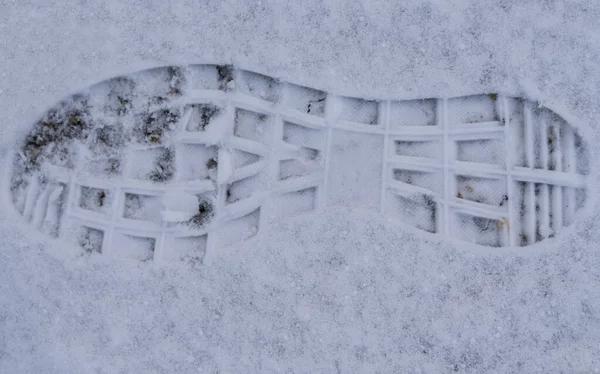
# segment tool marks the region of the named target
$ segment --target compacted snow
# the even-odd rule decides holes
[[[226,1],[206,4],[93,2],[73,4],[30,2],[0,3],[0,105],[2,109],[0,149],[7,172],[1,181],[4,192],[0,226],[0,371],[13,373],[118,372],[600,372],[600,264],[596,172],[600,75],[598,38],[600,7],[593,2],[451,2],[328,3],[312,1],[297,3]],[[370,130],[348,132],[283,121],[278,134],[262,129],[269,119],[251,106],[228,112],[212,101],[180,111],[148,110],[144,127],[123,132],[109,123],[137,105],[126,80],[96,86],[108,101],[90,102],[92,109],[69,107],[65,119],[48,111],[64,99],[106,79],[137,74],[136,87],[152,97],[164,94],[179,96],[178,75],[165,69],[167,79],[147,79],[137,72],[150,67],[194,64],[235,65],[235,79],[204,80],[206,68],[193,69],[191,84],[277,102],[280,79],[291,110],[329,119],[335,109],[323,93],[339,95],[335,124],[358,123]],[[63,173],[76,165],[107,185],[114,174],[173,187],[165,196],[127,185],[122,196],[94,183],[81,186],[74,200],[87,217],[114,216],[112,208],[121,206],[124,219],[141,223],[124,233],[85,223],[60,239],[61,200],[70,189]],[[26,135],[43,123],[79,144],[76,158],[60,141],[43,146],[53,168],[42,170],[59,182],[50,185],[45,177],[16,185],[11,166],[15,155],[31,161]],[[284,194],[269,203],[274,218],[261,235],[255,235],[264,224],[253,203],[267,197],[254,183],[233,183],[243,170],[251,175],[264,168],[271,179],[289,181],[303,172],[325,180],[290,197]],[[459,176],[450,183],[421,165],[415,170],[394,169],[386,186],[384,159],[394,152],[391,162],[441,161],[446,176],[450,167],[463,167],[468,175],[476,165],[488,164],[506,168],[502,175]],[[441,107],[450,124],[484,123],[485,130],[447,129],[437,138],[394,137],[392,133],[415,121],[432,126]],[[474,232],[463,216],[435,218],[429,213],[438,183],[447,203],[490,217],[473,221]],[[183,222],[196,225],[191,234],[161,245],[160,261],[151,261],[157,238],[130,234],[147,230],[168,233]],[[409,193],[429,191],[417,210],[413,200],[394,199],[387,188],[410,185]],[[290,157],[266,163],[258,143],[270,146],[280,135],[286,145],[276,148]],[[175,152],[168,145],[174,130],[201,135],[201,142],[179,143]],[[512,97],[522,97],[531,105],[533,122],[525,113],[509,117]],[[54,124],[85,125],[90,118],[104,123],[85,136]],[[190,193],[189,186],[199,180],[230,189]],[[216,243],[201,230],[214,215],[219,224]],[[447,166],[447,138],[457,135],[454,164]],[[236,208],[211,210],[215,200]],[[514,216],[521,218],[519,231],[511,230]],[[236,144],[224,129],[232,123]],[[212,248],[210,259],[196,249]],[[546,106],[563,118],[559,120],[540,106]],[[108,231],[113,245],[102,244]],[[408,226],[446,235],[422,233]],[[125,149],[129,163],[119,162]],[[511,129],[512,118],[524,121]],[[526,167],[543,170],[532,175]]]
[[[167,258],[182,260],[190,256],[188,245],[195,247],[193,257],[209,259],[223,249],[260,233],[268,235],[269,221],[304,212],[319,212],[328,206],[369,207],[406,225],[457,240],[492,247],[528,246],[556,236],[575,221],[588,200],[591,162],[589,148],[576,127],[539,103],[492,93],[449,98],[402,100],[366,100],[304,87],[227,65],[192,65],[155,68],[101,82],[62,101],[43,115],[15,151],[9,166],[11,204],[32,226],[49,235],[80,244],[84,251],[131,258],[128,246],[144,246],[141,259],[161,261]]]

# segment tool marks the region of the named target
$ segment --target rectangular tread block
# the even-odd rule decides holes
[[[401,196],[393,193],[389,193],[386,201],[390,206],[386,205],[385,212],[395,217],[406,224],[431,233],[437,232],[437,222],[441,213],[438,205],[429,195],[411,194],[408,196]]]
[[[287,83],[287,93],[286,106],[290,107],[300,112],[320,117],[324,117],[325,107],[326,93],[318,90]]]
[[[273,117],[267,114],[241,109],[237,109],[235,113],[234,131],[234,135],[239,137],[266,145],[271,145],[271,136],[273,129]]]
[[[112,252],[118,257],[143,261],[153,260],[156,242],[156,238],[146,237],[134,235],[128,233],[116,232],[113,239],[112,248]]]
[[[162,204],[159,196],[145,195],[130,193],[125,193],[123,211],[123,218],[135,220],[148,221],[159,223],[161,222],[161,214]]]
[[[224,118],[225,110],[223,107],[215,105],[211,103],[204,103],[202,104],[193,104],[186,106],[185,111],[184,109],[185,115],[184,117],[186,121],[184,125],[185,130],[189,132],[198,132],[207,131],[209,127],[221,125],[220,121]]]
[[[455,196],[460,199],[466,199],[477,203],[486,204],[495,207],[506,207],[508,199],[506,183],[505,178],[490,179],[458,175],[456,178],[456,192]]]
[[[148,149],[132,151],[129,163],[130,167],[129,177],[136,179],[157,182],[167,182],[173,179],[175,175],[175,152],[172,148],[158,147]]]
[[[283,141],[287,143],[303,147],[312,148],[318,150],[323,150],[325,146],[325,131],[311,128],[285,121],[283,129]]]
[[[393,151],[393,155],[413,157],[428,158],[441,161],[443,153],[439,152],[443,144],[441,139],[424,141],[420,140],[416,141],[412,140],[395,139],[393,143],[394,144]]]
[[[211,175],[216,177],[216,169],[218,162],[218,147],[214,146],[209,146],[198,144],[181,144],[176,151],[177,179],[182,181],[205,180],[210,179]]]
[[[64,223],[64,214],[66,209],[68,193],[68,186],[63,183],[53,184],[49,192],[47,207],[40,230],[44,233],[53,237],[58,237]]]
[[[356,98],[344,97],[339,97],[339,119],[345,121],[368,125],[377,125],[379,116],[379,105],[377,101],[373,101]]]
[[[454,219],[451,220],[452,224],[452,229],[456,234],[459,239],[471,242],[475,242],[482,245],[494,247],[499,247],[507,245],[508,241],[508,223],[503,219],[493,219],[462,213],[454,213]]]
[[[283,85],[279,80],[260,74],[247,71],[239,71],[235,79],[236,86],[239,91],[247,95],[253,96],[260,99],[275,103],[281,101],[282,97]]]
[[[494,121],[499,121],[502,111],[498,100],[498,96],[494,94],[488,95],[476,95],[464,97],[454,98],[448,100],[448,111],[447,115],[450,126],[456,126],[464,124],[471,124]]]
[[[191,65],[186,68],[186,72],[188,77],[187,82],[187,88],[193,90],[220,90],[220,78],[218,68],[214,65],[207,65],[197,64],[195,65]]]
[[[442,195],[443,177],[439,171],[427,171],[409,170],[398,168],[394,168],[392,171],[392,179],[407,185],[417,186]]]
[[[104,237],[104,231],[99,229],[83,225],[79,227],[77,235],[77,241],[80,247],[84,249],[87,252],[92,252],[101,253],[103,245]]]
[[[425,99],[421,100],[391,101],[391,111],[390,115],[391,119],[390,124],[391,128],[417,126],[435,126],[437,119],[436,99]]]
[[[114,198],[112,191],[105,189],[83,186],[80,187],[79,205],[80,208],[105,215],[109,214],[111,211],[112,202]]]
[[[472,140],[456,141],[456,160],[460,161],[487,164],[492,164],[504,167],[506,162],[504,147],[504,142],[500,139],[482,139],[478,140]]]
[[[266,177],[263,173],[259,173],[236,181],[228,185],[226,191],[226,198],[225,203],[230,204],[242,200],[249,198],[255,193],[261,191],[266,185]]]

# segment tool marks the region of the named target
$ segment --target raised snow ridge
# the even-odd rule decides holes
[[[203,262],[206,255],[249,238],[268,228],[269,221],[286,215],[317,211],[330,204],[376,209],[418,229],[452,238],[493,247],[526,246],[553,236],[572,223],[585,202],[589,161],[586,146],[576,130],[555,113],[527,100],[491,94],[452,98],[435,98],[404,101],[344,97],[228,66],[193,65],[158,68],[104,81],[57,104],[40,119],[16,150],[9,185],[14,206],[34,227],[48,235],[76,243],[86,251],[144,260]]]

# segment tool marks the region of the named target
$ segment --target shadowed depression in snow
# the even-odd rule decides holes
[[[490,247],[528,246],[559,234],[563,227],[572,224],[585,201],[588,158],[583,141],[574,128],[550,110],[523,99],[489,93],[448,99],[370,100],[340,96],[224,65],[192,65],[156,68],[102,82],[61,102],[38,121],[17,150],[12,173],[11,189],[15,207],[36,228],[49,235],[71,241],[87,251],[143,260],[181,260],[202,262],[205,256],[267,230],[270,221],[284,216],[321,210],[328,205],[367,208],[396,219],[400,225]]]

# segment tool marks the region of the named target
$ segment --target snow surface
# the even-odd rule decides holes
[[[183,222],[188,220],[194,216],[197,213],[199,204],[198,197],[192,194],[174,189],[174,190],[166,192],[161,201],[165,209],[161,212],[163,221],[172,222]]]
[[[311,215],[279,222],[268,235],[232,248],[207,266],[157,265],[84,256],[62,242],[50,241],[19,223],[23,220],[3,209],[0,218],[0,373],[160,372],[600,372],[600,239],[598,214],[585,214],[567,232],[530,250],[485,253],[403,230],[370,212],[331,209],[320,216]],[[268,2],[226,1],[202,3],[150,1],[84,1],[77,2],[21,1],[0,3],[0,109],[0,149],[4,155],[23,136],[42,113],[65,96],[105,79],[157,65],[187,63],[229,63],[309,87],[360,97],[409,99],[496,92],[546,101],[570,122],[577,125],[591,146],[598,144],[600,68],[600,4],[590,1],[511,1],[445,2],[441,0],[398,2]],[[347,191],[331,198],[342,201]]]

